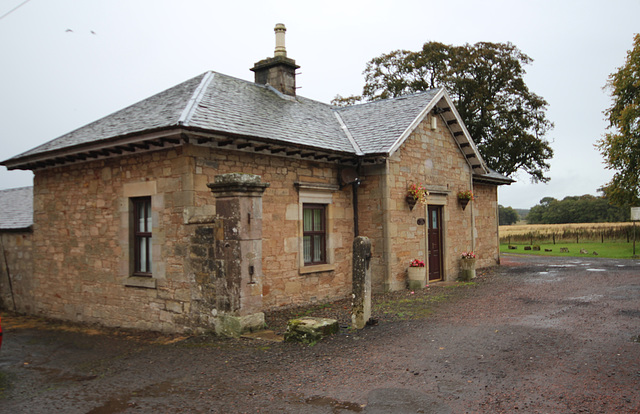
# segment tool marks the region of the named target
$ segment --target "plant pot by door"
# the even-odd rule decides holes
[[[461,258],[461,274],[460,279],[464,281],[468,281],[476,277],[476,271],[475,269],[476,259],[472,258]]]
[[[412,290],[423,289],[426,285],[426,267],[408,267],[408,288]]]

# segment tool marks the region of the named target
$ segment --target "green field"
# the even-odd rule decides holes
[[[593,242],[587,243],[577,243],[539,244],[541,250],[524,250],[524,246],[531,246],[528,244],[518,244],[512,243],[512,246],[516,246],[516,249],[508,249],[508,244],[500,244],[500,253],[530,254],[544,256],[586,257],[601,257],[608,258],[633,259],[633,243],[615,242],[609,242],[601,243]],[[636,255],[640,255],[640,242],[636,242]],[[561,253],[560,248],[568,248],[569,253]],[[588,254],[580,253],[581,249],[587,250]],[[550,253],[544,250],[551,249]],[[597,251],[597,255],[593,254]]]

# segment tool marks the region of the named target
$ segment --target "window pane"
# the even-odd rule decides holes
[[[319,262],[323,261],[323,245],[322,241],[323,239],[323,235],[315,235],[314,238],[313,261],[315,262]]]
[[[312,261],[311,258],[311,236],[304,236],[303,239],[304,260],[305,263],[309,263]]]
[[[146,203],[145,201],[146,213],[146,232],[151,232],[152,230],[152,220],[151,207],[151,203],[147,201]]]
[[[437,229],[438,227],[437,215],[437,211],[436,210],[432,210],[431,215],[432,213],[432,223],[431,228],[433,229]]]
[[[151,238],[146,238],[147,242],[148,261],[147,268],[149,273],[151,273],[152,265],[152,253]]]
[[[139,271],[144,273],[148,272],[147,267],[147,263],[146,259],[147,255],[147,243],[146,238],[140,238],[138,242],[139,244],[139,258],[138,256],[139,264],[140,268]]]
[[[303,212],[303,229],[306,233],[306,231],[311,231],[312,229],[313,210],[309,209],[304,209]]]
[[[145,232],[145,222],[143,205],[139,204],[138,205],[138,209],[137,211],[138,215],[137,219],[138,223],[138,231],[141,232]]]
[[[313,210],[314,216],[314,226],[313,230],[316,231],[322,231],[322,218],[323,210],[319,209],[315,209]]]

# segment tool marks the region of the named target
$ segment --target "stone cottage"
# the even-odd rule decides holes
[[[226,323],[259,324],[262,310],[345,297],[351,292],[351,246],[355,234],[370,237],[374,251],[371,263],[375,291],[405,289],[408,264],[414,259],[427,260],[429,280],[454,280],[458,277],[460,252],[475,251],[481,268],[499,263],[497,187],[512,181],[488,169],[445,89],[341,108],[296,96],[295,61],[286,56],[283,25],[277,25],[275,55],[254,64],[255,83],[210,71],[1,163],[10,169],[25,169],[34,171],[32,252],[33,272],[28,288],[21,293],[18,310],[63,319],[170,332],[215,327],[220,331]],[[405,197],[410,184],[422,184],[429,192],[426,205],[410,206]],[[472,191],[475,199],[464,209],[456,198],[459,191]]]

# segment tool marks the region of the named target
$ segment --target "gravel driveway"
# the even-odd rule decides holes
[[[375,296],[378,302],[408,303],[416,309],[393,313],[387,306],[375,306],[380,323],[358,332],[343,328],[340,334],[312,346],[241,339],[187,338],[91,329],[69,325],[56,325],[54,329],[41,329],[43,321],[3,315],[4,341],[0,356],[0,412],[13,413],[218,413],[255,412],[278,413],[462,413],[466,412],[509,413],[640,413],[640,261],[587,258],[551,258],[504,256],[503,265],[479,277],[476,284],[452,288],[435,286],[423,292],[399,292],[392,296]],[[339,313],[339,318],[348,317],[345,301],[309,310]],[[272,316],[270,326],[278,326],[281,316]]]

